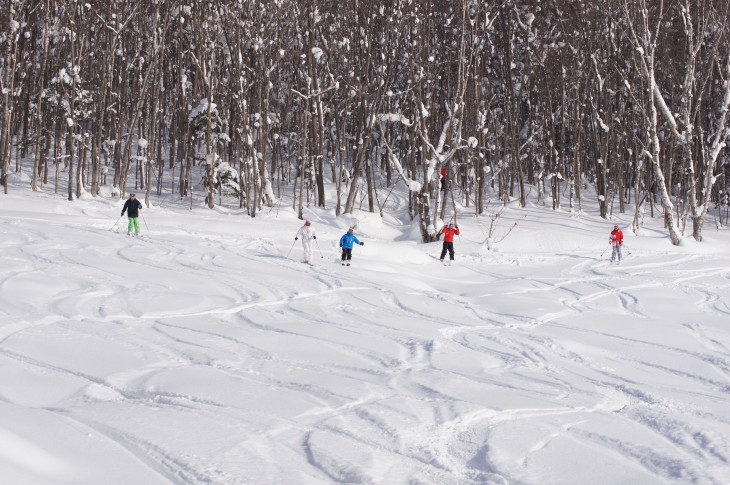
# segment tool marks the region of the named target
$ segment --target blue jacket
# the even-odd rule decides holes
[[[360,244],[360,242],[354,234],[348,233],[346,233],[341,237],[340,242],[340,246],[346,249],[352,249],[354,243],[359,244]]]

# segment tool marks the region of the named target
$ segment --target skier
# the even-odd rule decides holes
[[[446,190],[446,186],[448,174],[448,169],[444,166],[440,171],[440,184],[441,190]]]
[[[340,246],[342,249],[341,263],[344,267],[344,265],[350,266],[350,261],[352,257],[352,249],[354,244],[359,244],[360,246],[364,246],[364,242],[360,242],[357,237],[353,234],[354,228],[350,227],[347,232],[347,233],[342,236],[340,240]]]
[[[300,228],[295,237],[295,241],[302,237],[302,242],[304,254],[304,262],[310,264],[311,264],[313,251],[312,248],[312,239],[316,239],[315,231],[311,227],[311,221],[306,220],[303,226]]]
[[[140,226],[138,220],[139,212],[142,208],[142,204],[135,198],[135,194],[131,193],[129,199],[125,203],[121,212],[122,217],[127,210],[128,212],[128,235],[132,235],[132,230],[134,229],[136,235],[139,235],[140,231]]]
[[[440,230],[439,235],[443,234],[444,238],[442,250],[441,254],[440,259],[443,263],[446,253],[448,252],[450,257],[450,261],[454,261],[454,248],[453,241],[455,235],[461,235],[458,226],[452,223],[445,227]]]
[[[617,264],[621,264],[620,263],[622,256],[621,247],[623,244],[623,234],[618,224],[616,224],[613,229],[611,233],[609,238],[609,242],[612,246],[612,253],[611,260],[612,264],[617,257],[618,259]]]

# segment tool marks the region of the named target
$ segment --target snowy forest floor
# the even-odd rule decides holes
[[[657,217],[634,236],[626,229],[632,215],[619,216],[629,252],[620,266],[608,263],[607,238],[614,221],[603,220],[592,210],[578,216],[531,204],[526,209],[509,208],[500,216],[497,238],[517,222],[518,226],[490,252],[484,245],[490,217],[460,216],[455,265],[443,266],[437,259],[442,245],[416,243],[416,234],[399,219],[357,212],[357,234],[366,245],[355,249],[351,268],[338,265],[337,241],[355,217],[334,218],[331,211],[307,209],[318,235],[314,267],[300,263],[303,248],[293,238],[301,223],[290,209],[263,210],[254,220],[239,211],[165,204],[143,210],[142,238],[126,236],[126,217],[112,230],[123,203],[117,199],[67,201],[53,194],[34,194],[19,187],[0,197],[0,472],[3,484],[315,484],[338,483],[405,484],[727,484],[730,470],[730,230],[707,227],[703,244],[686,238],[680,247],[671,246]]]

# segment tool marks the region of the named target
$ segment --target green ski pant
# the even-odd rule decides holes
[[[128,233],[131,234],[133,230],[137,234],[141,233],[140,232],[140,226],[137,217],[129,217],[128,226]]]

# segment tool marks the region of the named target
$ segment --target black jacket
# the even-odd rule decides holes
[[[128,210],[128,217],[139,217],[139,210],[142,209],[142,204],[137,200],[128,199],[125,203],[122,211],[122,215],[124,215],[124,212]]]

